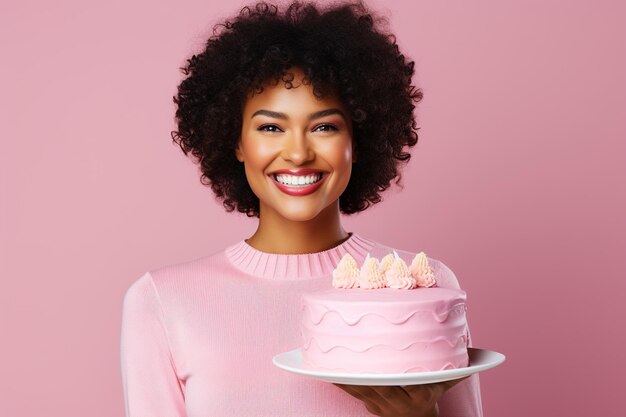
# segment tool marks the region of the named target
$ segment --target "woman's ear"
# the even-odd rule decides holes
[[[356,143],[353,143],[352,150],[352,163],[353,163],[357,162],[358,155],[357,146],[356,148]]]
[[[237,160],[240,162],[244,162],[243,153],[241,149],[241,138],[239,138],[235,152]]]

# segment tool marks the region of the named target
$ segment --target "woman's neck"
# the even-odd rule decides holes
[[[305,221],[296,221],[287,219],[272,210],[265,210],[261,207],[258,227],[255,233],[249,238],[245,240],[252,247],[263,252],[279,254],[293,254],[314,253],[330,249],[342,243],[350,237],[341,225],[338,207],[338,201],[325,209],[313,219]]]

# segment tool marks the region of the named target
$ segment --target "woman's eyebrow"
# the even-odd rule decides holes
[[[330,108],[332,109],[327,109],[312,113],[308,115],[308,119],[311,120],[323,117],[334,114],[338,114],[345,119],[346,119],[345,115],[339,109],[335,108]],[[290,118],[284,113],[276,112],[262,109],[255,112],[251,117],[252,118],[258,115],[264,115],[270,117],[287,120]]]

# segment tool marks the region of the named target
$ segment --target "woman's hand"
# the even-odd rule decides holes
[[[356,385],[334,384],[349,394],[362,401],[369,412],[379,417],[438,417],[439,413],[437,402],[445,391],[468,377],[459,379],[423,385],[395,386],[364,386]]]

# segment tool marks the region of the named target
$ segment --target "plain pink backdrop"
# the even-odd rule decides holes
[[[404,190],[394,187],[384,194],[384,201],[364,213],[343,219],[346,230],[410,251],[422,250],[450,265],[469,294],[469,317],[475,345],[506,353],[506,363],[481,375],[485,416],[623,416],[622,374],[626,371],[624,317],[626,226],[626,6],[620,1],[429,1],[369,1],[370,6],[388,16],[403,52],[417,62],[415,81],[426,95],[417,110],[421,138],[403,175]],[[126,1],[88,2],[71,0],[58,2],[4,2],[0,7],[0,121],[2,128],[0,163],[0,413],[1,417],[123,416],[119,353],[121,305],[124,292],[145,270],[210,254],[252,234],[257,223],[241,214],[227,214],[208,189],[200,184],[198,170],[170,140],[174,126],[172,97],[182,76],[178,69],[193,52],[198,52],[215,22],[239,9],[244,3],[229,4],[225,1]]]

